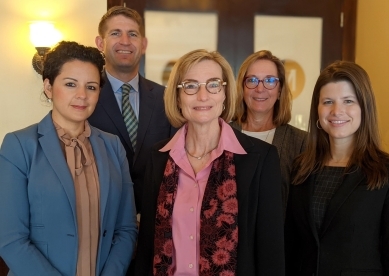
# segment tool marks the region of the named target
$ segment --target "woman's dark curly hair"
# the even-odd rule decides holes
[[[104,78],[102,77],[103,69],[105,62],[104,58],[100,52],[97,48],[85,46],[77,43],[78,42],[65,41],[61,41],[45,55],[44,60],[42,76],[43,80],[48,79],[50,84],[53,85],[55,79],[60,73],[64,64],[70,61],[79,60],[84,62],[88,62],[96,66],[96,67],[100,73],[100,87],[102,87],[104,83]]]

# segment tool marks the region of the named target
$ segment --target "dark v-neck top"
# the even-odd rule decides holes
[[[320,233],[321,226],[325,215],[326,211],[331,199],[338,189],[342,182],[345,168],[343,167],[335,167],[325,166],[317,175],[315,181],[314,191],[311,206],[314,220],[317,231]]]

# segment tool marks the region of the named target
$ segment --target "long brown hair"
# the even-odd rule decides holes
[[[354,149],[346,168],[345,172],[351,172],[355,167],[360,168],[367,178],[368,189],[372,190],[382,188],[384,184],[388,181],[388,171],[387,166],[389,159],[389,155],[381,150],[375,98],[369,77],[365,70],[361,67],[353,62],[341,61],[336,61],[328,66],[321,72],[315,85],[312,97],[310,113],[308,138],[306,151],[296,158],[294,166],[294,170],[295,174],[293,178],[292,184],[301,184],[309,175],[322,169],[331,156],[329,136],[323,129],[319,129],[316,125],[318,118],[318,107],[321,88],[327,84],[342,81],[346,81],[350,83],[354,89],[359,104],[361,109],[361,123],[358,129],[355,133]]]
[[[237,107],[237,111],[234,120],[236,120],[240,126],[241,124],[247,121],[247,106],[243,98],[244,90],[244,81],[247,72],[250,66],[255,62],[259,60],[268,60],[274,63],[276,67],[279,80],[280,88],[280,95],[279,99],[275,102],[274,106],[273,117],[273,124],[277,127],[282,125],[286,125],[291,119],[292,95],[286,79],[285,69],[283,64],[281,60],[277,57],[273,55],[270,51],[266,50],[263,50],[256,52],[247,57],[240,67],[236,82],[237,84],[238,99],[239,103]]]

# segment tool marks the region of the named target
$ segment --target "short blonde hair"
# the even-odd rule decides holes
[[[279,99],[275,102],[274,106],[273,119],[273,124],[277,127],[282,125],[286,125],[291,119],[292,99],[292,95],[286,79],[285,69],[283,64],[281,60],[275,56],[268,50],[261,50],[250,55],[242,64],[239,71],[237,79],[237,91],[239,99],[239,103],[237,108],[237,112],[235,120],[237,120],[239,125],[247,121],[247,106],[245,102],[243,97],[244,91],[244,80],[249,67],[255,62],[259,60],[268,60],[273,62],[276,66],[281,90]]]
[[[220,117],[227,122],[230,122],[235,113],[237,100],[236,86],[232,68],[224,57],[216,51],[210,52],[203,49],[199,49],[190,52],[181,57],[175,64],[172,69],[165,91],[164,96],[165,112],[172,126],[178,128],[185,124],[187,121],[183,116],[178,106],[179,92],[177,85],[181,84],[186,73],[195,65],[204,60],[210,60],[216,62],[221,68],[223,81],[227,82],[227,84],[224,88],[226,98],[224,104],[225,107],[221,113]]]

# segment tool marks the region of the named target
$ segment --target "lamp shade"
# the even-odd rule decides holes
[[[62,39],[62,36],[60,32],[54,27],[53,23],[45,21],[35,21],[30,24],[30,39],[32,43],[35,47],[51,47]]]

